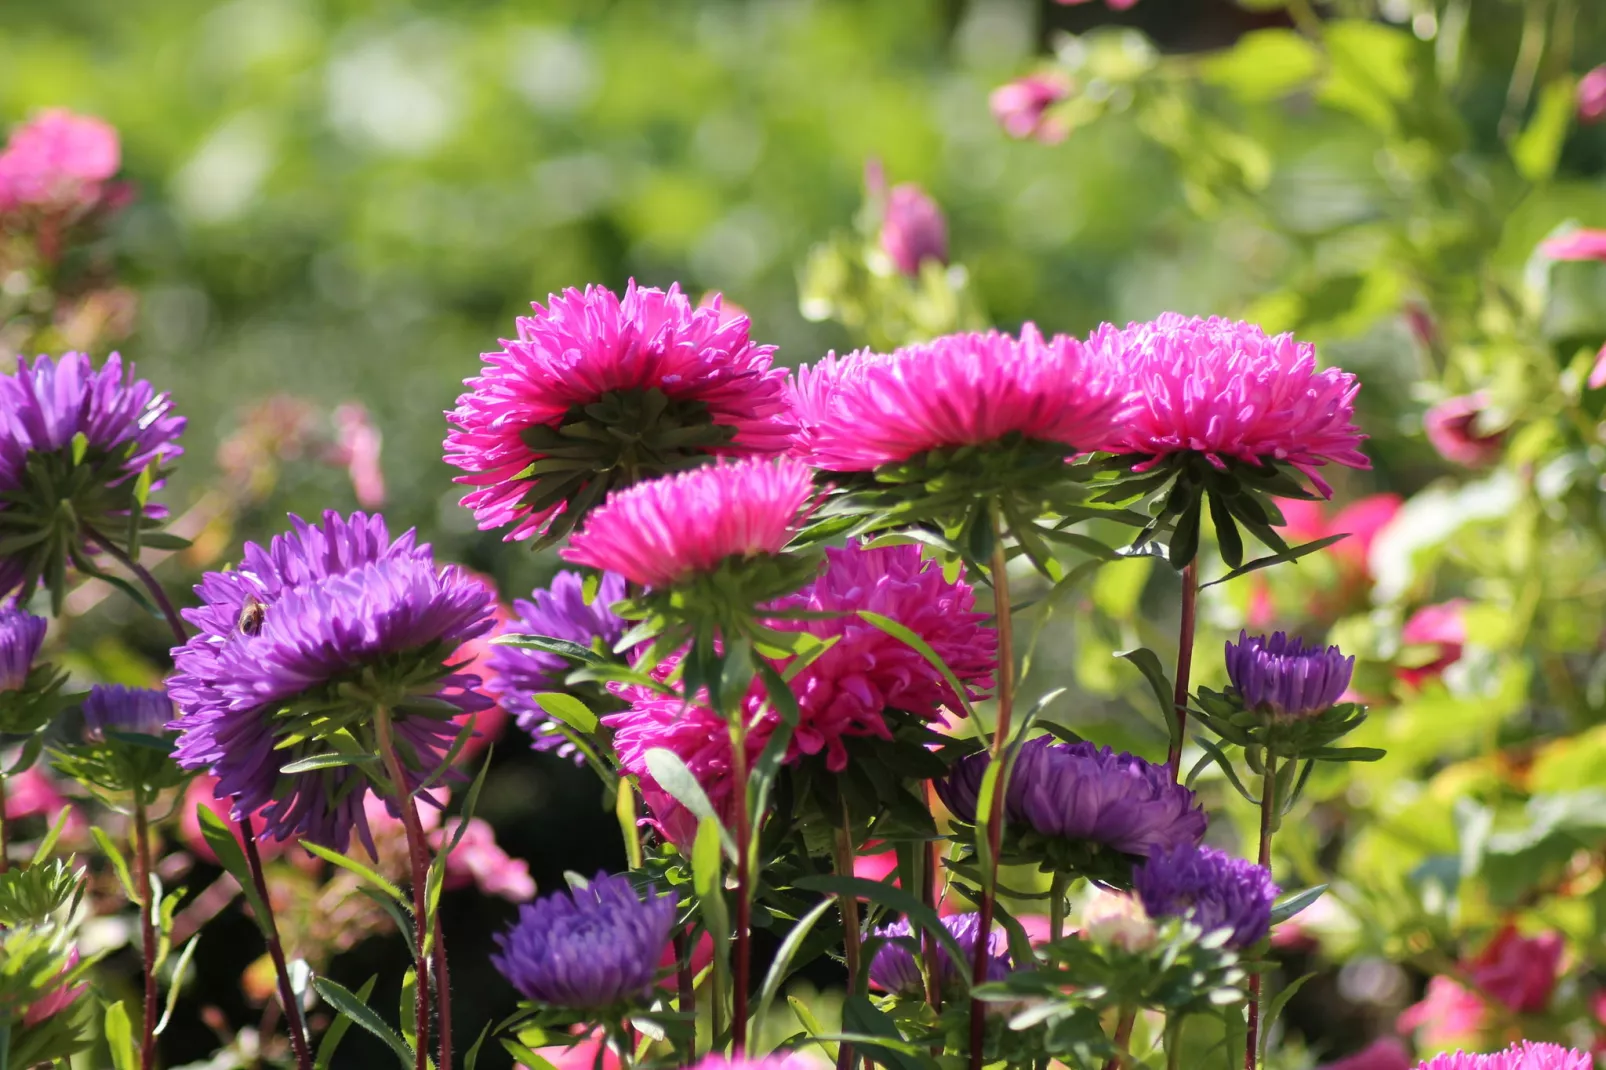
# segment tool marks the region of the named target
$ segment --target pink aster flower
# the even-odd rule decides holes
[[[1441,1054],[1419,1065],[1418,1070],[1593,1070],[1593,1057],[1586,1053],[1552,1044],[1521,1041],[1504,1050],[1488,1054],[1472,1054],[1461,1052]]]
[[[1332,490],[1317,470],[1330,462],[1364,470],[1371,465],[1359,448],[1365,437],[1354,425],[1354,399],[1360,387],[1354,375],[1335,369],[1317,369],[1314,346],[1288,334],[1269,336],[1257,325],[1214,317],[1203,319],[1168,313],[1149,323],[1099,327],[1089,340],[1089,349],[1131,383],[1133,408],[1099,448],[1148,457],[1133,470],[1144,471],[1173,454],[1196,453],[1221,470],[1229,459],[1248,463],[1281,462],[1303,472],[1326,498]]]
[[[628,580],[653,589],[668,587],[696,573],[712,571],[727,559],[779,554],[811,514],[817,501],[810,469],[794,459],[757,457],[695,469],[642,483],[613,493],[588,518],[561,553],[567,561],[623,574]]]
[[[1606,230],[1580,228],[1547,240],[1541,244],[1539,252],[1550,259],[1562,261],[1589,261],[1606,260]]]
[[[1105,0],[1106,5],[1112,10],[1123,11],[1134,7],[1139,0]],[[1089,2],[1091,0],[1055,0],[1062,6],[1074,6]]]
[[[891,738],[883,712],[892,708],[930,720],[961,704],[943,679],[918,652],[855,615],[860,608],[876,612],[907,626],[937,651],[973,699],[981,698],[991,686],[996,663],[996,634],[974,607],[974,591],[962,578],[949,583],[939,566],[910,545],[866,550],[851,543],[846,549],[826,551],[827,567],[810,587],[770,607],[836,614],[826,620],[773,620],[766,623],[780,630],[803,630],[836,643],[790,681],[799,706],[799,721],[787,754],[789,762],[823,752],[827,768],[839,773],[848,763],[845,741],[852,737]],[[680,755],[722,813],[731,798],[731,744],[725,719],[705,706],[643,688],[619,688],[630,708],[602,718],[614,731],[614,746],[624,768],[638,775],[658,825],[675,843],[695,832],[695,823],[654,784],[645,762],[646,751],[660,746]],[[743,702],[753,725],[746,737],[749,769],[780,721],[775,712],[760,713],[768,697],[761,681],[754,682]]]
[[[484,355],[485,366],[447,418],[453,426],[445,441],[446,462],[466,472],[455,480],[474,488],[462,500],[485,530],[513,524],[508,540],[540,534],[566,509],[600,500],[602,491],[685,466],[699,455],[769,453],[784,450],[789,432],[784,395],[785,371],[771,367],[772,348],[751,342],[746,317],[726,319],[717,300],[695,309],[674,285],[667,292],[630,283],[622,299],[599,285],[551,296],[547,306],[533,305],[535,316],[517,319],[517,339],[504,341],[504,350]]]
[[[1384,1038],[1375,1042],[1362,1051],[1333,1063],[1323,1065],[1317,1070],[1411,1070],[1412,1063],[1403,1044],[1395,1038]]]
[[[1451,665],[1460,660],[1467,638],[1464,611],[1468,603],[1463,599],[1455,599],[1448,602],[1421,607],[1402,627],[1400,639],[1403,646],[1434,648],[1430,660],[1420,665],[1396,668],[1396,675],[1407,687],[1418,688],[1430,679],[1436,679]]]
[[[0,158],[0,211],[29,208],[51,211],[93,207],[100,199],[104,182],[117,172],[120,162],[120,147],[115,129],[100,119],[77,115],[65,109],[49,109],[14,130]]]
[[[514,902],[525,902],[535,897],[536,887],[526,861],[508,856],[497,843],[493,828],[481,818],[471,818],[447,860],[444,886],[450,890],[472,885],[485,895],[498,896]],[[432,835],[433,845],[437,851],[451,842],[460,826],[459,818],[447,820],[438,832]]]
[[[1591,124],[1599,122],[1606,117],[1606,64],[1591,70],[1580,79],[1577,90],[1577,113],[1580,123]]]
[[[1471,964],[1470,975],[1483,992],[1518,1013],[1534,1014],[1545,1010],[1556,984],[1565,944],[1559,932],[1546,932],[1534,937],[1524,937],[1508,923],[1496,935]]]
[[[1094,361],[1079,341],[1061,335],[1046,340],[1032,324],[1026,324],[1019,339],[998,332],[954,334],[880,355],[864,349],[842,358],[829,354],[812,367],[800,366],[790,392],[799,427],[794,451],[814,466],[831,471],[870,471],[885,464],[907,461],[935,448],[990,444],[1012,434],[1085,451],[1113,434],[1123,407],[1111,373]]]
[[[1046,73],[1027,75],[997,88],[989,95],[989,105],[995,119],[1008,136],[1018,139],[1033,139],[1050,144],[1062,141],[1069,131],[1064,120],[1050,115],[1050,109],[1056,104],[1069,98],[1073,87],[1070,80],[1063,72],[1051,71]]]
[[[1400,1013],[1395,1024],[1402,1033],[1415,1033],[1420,1044],[1429,1048],[1445,1048],[1455,1044],[1469,1042],[1480,1034],[1484,1027],[1488,1013],[1483,1000],[1475,993],[1448,977],[1440,975],[1429,978],[1424,999]]]
[[[1505,432],[1483,433],[1477,429],[1478,420],[1488,405],[1487,395],[1479,393],[1450,398],[1433,406],[1423,416],[1424,431],[1431,445],[1444,459],[1469,468],[1485,467],[1498,461],[1504,446]]]
[[[340,404],[332,413],[338,436],[329,456],[331,463],[343,465],[347,470],[358,504],[365,509],[375,509],[384,505],[386,498],[386,486],[380,462],[383,435],[371,420],[365,407],[358,402]]]
[[[948,261],[948,245],[947,224],[938,204],[916,184],[904,183],[892,188],[888,195],[879,240],[882,249],[900,273],[909,277],[919,277],[922,262],[929,259],[945,265]]]
[[[88,989],[88,983],[72,985],[59,982],[57,986],[25,1009],[21,1025],[26,1028],[45,1022],[70,1008]],[[76,947],[70,950],[66,964],[61,971],[61,975],[70,974],[79,962],[80,956]]]

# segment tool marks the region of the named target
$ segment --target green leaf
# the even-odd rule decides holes
[[[1565,74],[1549,82],[1541,92],[1538,104],[1528,125],[1511,145],[1511,155],[1519,173],[1532,184],[1544,184],[1553,177],[1575,111],[1576,85],[1571,74]]]
[[[236,840],[233,832],[211,808],[204,805],[197,807],[197,816],[203,837],[222,867],[236,880],[251,907],[256,924],[266,937],[271,939],[273,935],[269,929],[271,914],[258,893],[242,847]]]
[[[1174,689],[1158,656],[1149,648],[1137,648],[1127,651],[1117,652],[1115,656],[1131,663],[1140,671],[1149,685],[1156,700],[1159,713],[1173,745],[1177,742],[1176,737],[1180,729],[1177,716]]]
[[[1219,548],[1223,561],[1231,568],[1239,568],[1243,563],[1243,541],[1226,501],[1218,493],[1212,493],[1208,495],[1212,525],[1215,531]]]
[[[1246,801],[1255,806],[1260,806],[1260,800],[1250,794],[1241,781],[1236,770],[1227,756],[1214,742],[1197,735],[1193,739],[1207,754],[1195,767],[1187,780],[1190,787],[1194,778],[1209,761],[1213,761],[1220,766],[1231,784]]]
[[[44,838],[39,842],[29,864],[36,867],[47,859],[58,842],[73,812],[71,805],[63,805],[57,817]]]
[[[855,994],[850,996],[843,1002],[842,1015],[844,1034],[853,1036],[853,1042],[860,1047],[873,1048],[878,1052],[877,1061],[897,1070],[921,1070],[925,1064],[933,1062],[928,1055],[923,1059],[919,1057],[920,1050],[911,1046],[898,1029],[891,1017],[871,1003],[867,997]]]
[[[1348,533],[1341,533],[1312,541],[1290,549],[1284,553],[1277,553],[1253,560],[1234,569],[1220,578],[1200,585],[1200,590],[1230,581],[1252,572],[1286,561],[1294,561],[1326,548],[1348,537]]]
[[[1283,898],[1276,903],[1271,912],[1271,925],[1279,924],[1293,917],[1314,903],[1328,889],[1328,885],[1320,884]]]
[[[315,1055],[315,1070],[329,1070],[334,1054],[353,1021],[350,1017],[342,1014],[337,1016],[334,1022],[328,1027]],[[356,998],[366,1005],[370,998],[377,981],[377,975],[368,980],[356,993]]]
[[[377,755],[361,755],[333,753],[315,755],[286,764],[281,770],[282,774],[289,775],[347,766],[372,764],[378,761]]]
[[[398,886],[376,871],[360,862],[309,840],[303,840],[300,845],[311,853],[338,867],[345,869],[392,898],[404,908],[410,908],[410,901],[402,892]]]
[[[825,1031],[808,1006],[797,997],[788,994],[787,1001],[793,1012],[810,1036],[823,1040],[826,1036]],[[822,1047],[833,1062],[837,1059],[837,1049],[835,1044],[822,1043]]]
[[[413,1054],[398,1034],[387,1025],[367,1004],[365,998],[360,998],[333,980],[317,976],[313,981],[314,987],[321,997],[337,1011],[384,1042],[397,1056],[404,1070],[411,1070],[414,1063]]]
[[[154,1030],[155,1035],[161,1035],[165,1030],[174,1012],[187,973],[201,934],[197,932],[184,946],[175,964],[169,980],[169,989],[163,1015]]]
[[[107,1005],[104,1021],[104,1036],[112,1057],[114,1070],[140,1070],[138,1054],[135,1047],[132,1028],[126,1008],[121,1001]]]
[[[1268,1005],[1260,1025],[1260,1035],[1259,1044],[1261,1065],[1265,1065],[1267,1048],[1274,1024],[1287,1004],[1300,989],[1317,974],[1313,972],[1302,976],[1288,985],[1273,998]]]
[[[975,714],[964,689],[953,672],[929,644],[920,636],[902,624],[883,615],[866,610],[858,610],[858,616],[890,635],[901,640],[919,653],[941,674],[969,717],[974,721]]]
[[[571,695],[560,692],[544,692],[533,695],[534,701],[549,715],[583,733],[589,734],[598,731],[598,718],[583,702]]]
[[[910,922],[935,936],[957,963],[971,960],[933,909],[903,890],[890,885],[864,878],[829,875],[811,875],[796,879],[795,888],[833,895],[850,895],[871,901],[903,914]],[[970,986],[968,971],[956,971],[966,989]]]
[[[547,636],[535,635],[505,634],[489,640],[494,645],[502,645],[525,649],[532,649],[554,654],[576,661],[594,664],[603,663],[607,660],[591,649],[571,641]]]
[[[464,1060],[464,1070],[476,1070],[478,1057],[485,1041],[489,1036],[492,1023],[487,1022],[482,1029],[476,1040],[467,1053]]]
[[[735,844],[728,830],[723,827],[706,793],[689,768],[677,754],[665,748],[653,748],[646,751],[645,759],[648,770],[659,786],[700,820],[714,820],[728,856],[735,859]]]
[[[192,541],[169,532],[151,531],[142,533],[141,538],[142,544],[155,549],[173,552],[187,550],[193,545]]]
[[[794,924],[777,950],[757,1000],[752,1018],[756,1023],[765,1021],[769,1009],[791,969],[791,963],[813,926],[836,901],[828,898],[823,900]]]
[[[1303,753],[1301,757],[1337,762],[1371,762],[1380,760],[1387,755],[1386,749],[1367,747],[1322,747],[1317,749]]]
[[[125,856],[108,834],[99,825],[92,825],[90,831],[100,848],[111,862],[127,899],[132,903],[138,904],[143,902],[144,898],[137,890]]]
[[[1273,101],[1297,92],[1310,84],[1320,72],[1322,57],[1318,48],[1292,29],[1275,28],[1245,33],[1231,48],[1204,59],[1200,67],[1202,81],[1225,88],[1242,101],[1253,103]]]

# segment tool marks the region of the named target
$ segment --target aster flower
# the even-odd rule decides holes
[[[1239,642],[1226,642],[1225,660],[1228,675],[1246,707],[1267,712],[1278,718],[1306,717],[1325,711],[1337,703],[1350,684],[1355,658],[1345,657],[1337,646],[1305,646],[1302,639],[1277,632],[1269,638],[1262,636],[1250,637],[1241,630]]]
[[[47,629],[47,621],[29,613],[11,601],[0,606],[0,693],[21,691],[26,684]]]
[[[583,577],[576,572],[558,572],[547,589],[534,590],[529,600],[514,600],[512,618],[502,625],[502,634],[531,634],[567,640],[589,649],[599,639],[605,651],[610,651],[628,625],[609,608],[625,597],[625,578],[613,573],[604,574],[591,604],[585,603]],[[486,689],[531,737],[534,749],[568,754],[575,749],[562,734],[556,731],[547,712],[533,699],[537,693],[561,691],[569,663],[561,656],[536,649],[493,644],[487,663]]]
[[[1606,64],[1592,69],[1581,78],[1577,86],[1576,110],[1579,121],[1584,124],[1595,124],[1606,118]]]
[[[174,706],[165,691],[135,688],[118,685],[97,685],[92,687],[83,704],[86,731],[91,739],[103,739],[110,733],[128,733],[160,737],[174,717]]]
[[[1408,688],[1419,689],[1429,681],[1440,678],[1447,669],[1461,659],[1468,639],[1465,612],[1470,603],[1465,599],[1453,599],[1446,602],[1425,606],[1417,610],[1402,626],[1400,640],[1403,647],[1420,649],[1421,654],[1396,669],[1396,675]]]
[[[1012,436],[1059,447],[1059,455],[1088,449],[1112,435],[1122,407],[1111,377],[1090,358],[1079,341],[1061,335],[1047,340],[1029,323],[1017,339],[998,332],[957,334],[902,348],[889,355],[860,351],[841,359],[829,354],[814,366],[800,366],[791,391],[799,426],[794,451],[815,467],[836,472],[866,472],[911,461],[935,449],[993,446]]]
[[[919,940],[919,934],[905,918],[888,926],[874,928],[872,935],[884,938],[888,941],[879,948],[871,962],[869,976],[871,983],[889,993],[908,996],[921,995],[924,987],[920,958],[908,945]],[[942,917],[943,924],[966,954],[964,962],[955,962],[950,951],[944,952],[940,960],[941,981],[946,988],[959,976],[969,977],[980,929],[980,914],[972,912]],[[1005,935],[995,928],[988,936],[987,949],[989,958],[987,980],[1001,980],[1012,970],[1012,964]]]
[[[764,622],[778,631],[804,631],[834,644],[789,680],[800,712],[787,754],[788,762],[823,753],[828,771],[840,773],[848,766],[847,742],[854,737],[892,738],[884,712],[894,709],[929,721],[961,705],[942,677],[921,654],[856,615],[863,608],[895,620],[920,636],[949,666],[971,699],[984,698],[996,667],[996,634],[975,606],[974,590],[960,576],[950,583],[936,562],[924,558],[916,545],[866,549],[852,541],[844,550],[826,550],[826,568],[806,589],[768,605],[771,611],[832,614],[824,619],[777,619]],[[730,799],[731,744],[725,720],[705,705],[643,688],[618,688],[629,708],[601,719],[614,730],[613,745],[624,768],[639,776],[650,808],[665,834],[678,843],[696,827],[656,785],[645,763],[646,752],[658,746],[673,751],[688,765],[721,813]],[[768,698],[762,682],[754,680],[743,702],[751,727],[746,737],[749,769],[781,719],[771,710],[758,717]],[[784,673],[786,661],[773,665]]]
[[[249,542],[237,570],[207,573],[195,590],[203,605],[184,614],[200,633],[175,652],[175,670],[167,686],[182,715],[169,726],[182,734],[175,755],[185,769],[207,770],[218,778],[216,797],[232,799],[236,818],[260,812],[270,834],[279,839],[301,836],[343,851],[354,827],[372,853],[373,847],[362,808],[369,784],[357,767],[346,765],[288,773],[284,767],[358,741],[363,753],[376,753],[373,719],[381,706],[394,718],[398,751],[414,785],[438,767],[457,730],[450,718],[492,705],[478,690],[481,681],[449,660],[456,648],[492,627],[492,596],[483,583],[455,566],[440,567],[411,531],[392,541],[381,516],[327,514],[319,525],[291,517],[292,531],[275,537],[267,548]]]
[[[1387,1037],[1378,1040],[1360,1052],[1332,1063],[1323,1064],[1318,1070],[1411,1070],[1412,1063],[1403,1044],[1395,1038]]]
[[[171,757],[171,740],[166,727],[174,716],[174,707],[166,691],[97,684],[83,700],[84,742],[64,745],[54,750],[56,770],[77,780],[115,792],[135,792],[144,803],[152,802],[161,791],[181,784],[187,777]]]
[[[948,239],[946,222],[938,204],[916,184],[904,183],[893,187],[888,194],[879,240],[880,246],[900,273],[911,278],[919,278],[922,263],[929,259],[945,265],[948,260]]]
[[[1423,416],[1423,427],[1430,444],[1445,460],[1470,468],[1482,468],[1496,463],[1504,450],[1505,430],[1485,431],[1480,429],[1483,415],[1489,404],[1487,395],[1480,393],[1446,399],[1430,408]]]
[[[520,908],[518,920],[508,931],[495,937],[500,950],[491,960],[523,997],[539,1003],[580,1010],[599,1010],[622,1002],[644,1000],[650,995],[660,958],[669,941],[676,914],[674,897],[650,894],[643,902],[626,877],[600,874],[586,886],[551,895]]]
[[[1185,844],[1169,849],[1155,848],[1133,874],[1134,888],[1152,918],[1185,916],[1207,933],[1224,928],[1232,930],[1228,945],[1239,949],[1258,943],[1269,931],[1271,910],[1279,891],[1267,869],[1212,848]]]
[[[1593,1055],[1552,1044],[1521,1041],[1504,1050],[1488,1054],[1472,1054],[1461,1052],[1440,1054],[1420,1064],[1416,1070],[1592,1070],[1594,1063]]]
[[[1062,141],[1068,133],[1065,121],[1050,114],[1052,106],[1069,98],[1072,90],[1070,79],[1060,71],[1028,75],[997,88],[990,94],[989,105],[994,117],[1006,134],[1017,139],[1033,139],[1050,144]]]
[[[731,1057],[721,1053],[711,1053],[692,1066],[689,1070],[818,1070],[818,1064],[805,1056],[795,1052],[778,1050],[765,1056],[755,1058]]]
[[[1105,0],[1106,5],[1113,11],[1124,11],[1135,6],[1138,0]],[[1090,0],[1055,0],[1063,6],[1072,6],[1090,2]]]
[[[57,211],[92,208],[101,198],[104,182],[115,174],[120,165],[120,145],[115,129],[100,119],[78,115],[64,109],[48,109],[15,129],[0,157],[0,212],[22,209]]]
[[[1018,859],[1039,862],[1045,869],[1086,871],[1099,865],[1098,857],[1106,851],[1141,859],[1152,850],[1194,846],[1202,839],[1208,822],[1193,791],[1174,782],[1167,767],[1087,743],[1063,743],[1042,735],[1023,743],[1019,749],[1005,795],[1007,854]],[[938,795],[958,820],[974,824],[980,784],[991,757],[984,752],[963,759],[948,778],[935,782]],[[1121,867],[1106,875],[1119,880]]]
[[[1539,253],[1548,258],[1560,261],[1606,261],[1606,229],[1577,228],[1545,240],[1539,247]]]
[[[130,530],[151,527],[167,514],[146,496],[163,485],[165,465],[183,453],[176,440],[186,424],[184,418],[171,415],[168,394],[157,394],[147,381],[137,380],[114,353],[97,372],[83,353],[68,353],[56,361],[46,356],[20,361],[15,374],[0,377],[0,541],[16,548],[0,556],[0,596],[29,597],[41,581],[50,588],[56,613],[60,612],[67,563],[93,570],[92,556],[98,545],[110,544],[127,551]]]
[[[453,427],[445,440],[446,462],[465,471],[456,481],[475,488],[462,499],[485,531],[513,524],[507,539],[556,538],[571,529],[605,494],[638,481],[698,464],[709,455],[767,453],[784,450],[789,429],[783,392],[784,371],[770,367],[773,348],[752,343],[746,318],[723,320],[718,302],[695,309],[674,285],[667,292],[629,284],[622,299],[599,285],[551,296],[547,306],[532,305],[536,315],[517,320],[517,339],[503,342],[505,349],[484,355],[485,366],[448,418]]]

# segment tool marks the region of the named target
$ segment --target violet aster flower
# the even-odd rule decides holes
[[[650,994],[663,952],[668,945],[676,914],[675,898],[650,893],[643,902],[626,877],[600,874],[585,887],[549,895],[520,908],[517,923],[495,938],[500,951],[491,960],[521,995],[534,1002],[575,1009],[597,1010],[626,1001],[641,1001]]]
[[[517,339],[503,342],[505,349],[484,355],[485,366],[448,418],[453,426],[445,441],[445,460],[466,473],[456,480],[473,488],[462,500],[485,530],[512,525],[508,540],[563,534],[610,490],[698,463],[708,455],[780,452],[790,431],[784,395],[785,371],[770,367],[773,348],[752,343],[746,317],[723,318],[718,300],[697,309],[673,285],[667,292],[629,284],[622,299],[599,285],[551,296],[547,306],[533,305],[535,316],[517,319]]]
[[[1592,69],[1581,78],[1577,90],[1577,115],[1581,123],[1590,124],[1596,123],[1606,118],[1606,64]]]
[[[1197,845],[1205,833],[1207,820],[1193,791],[1173,782],[1167,767],[1087,743],[1063,743],[1042,735],[1021,745],[1007,788],[1006,813],[1009,826],[1025,826],[1046,837],[1093,844],[1127,855],[1144,857],[1152,850]],[[948,778],[937,782],[937,791],[946,806],[961,820],[973,823],[979,786],[991,757],[982,753],[965,758]]]
[[[625,597],[625,581],[619,574],[604,574],[592,604],[585,604],[582,575],[567,571],[557,573],[548,588],[534,591],[529,600],[514,600],[512,617],[500,630],[505,634],[533,634],[568,640],[588,648],[599,638],[609,651],[628,626],[608,607]],[[564,736],[554,731],[548,713],[532,698],[536,693],[563,690],[562,679],[570,664],[561,656],[532,649],[493,644],[488,660],[485,688],[531,737],[534,749],[568,754],[573,748]]]
[[[78,115],[64,109],[49,109],[15,129],[0,157],[0,211],[28,208],[55,211],[92,207],[100,200],[104,181],[114,176],[120,165],[120,145],[115,129],[100,119]]]
[[[1184,844],[1168,849],[1156,847],[1134,873],[1134,887],[1148,913],[1154,918],[1185,916],[1207,933],[1227,927],[1233,931],[1228,945],[1240,949],[1254,944],[1265,936],[1270,926],[1270,913],[1279,891],[1267,869],[1212,848]]]
[[[170,414],[172,403],[112,354],[98,372],[82,353],[67,353],[57,361],[46,356],[20,361],[14,374],[0,377],[0,499],[0,541],[20,547],[0,557],[0,594],[27,598],[41,581],[50,588],[59,609],[67,562],[73,554],[91,555],[97,542],[110,541],[122,547],[140,489],[138,476],[149,468],[152,475],[147,491],[163,485],[162,466],[183,453],[177,442],[186,420]],[[147,519],[166,516],[161,505],[148,501],[141,508]],[[71,511],[61,508],[65,493]]]
[[[1078,450],[1090,449],[1114,434],[1123,404],[1109,372],[1089,355],[1079,341],[1061,335],[1047,340],[1029,323],[1018,340],[1000,332],[954,334],[880,355],[862,350],[841,358],[829,354],[812,367],[799,367],[792,389],[792,404],[799,423],[794,451],[817,468],[840,472],[866,472],[944,447],[988,446],[1010,435]]]
[[[905,943],[888,941],[880,947],[871,962],[869,976],[871,983],[887,992],[900,995],[919,995],[923,990],[924,982],[919,958]],[[945,916],[941,921],[965,953],[967,959],[962,963],[955,963],[949,951],[941,956],[941,979],[945,987],[953,983],[957,976],[969,976],[980,931],[980,918],[976,912]],[[988,936],[988,981],[1000,980],[1012,970],[1012,964],[1004,933],[996,929]],[[873,935],[896,941],[900,939],[921,939],[919,934],[905,918],[890,925],[873,929]]]
[[[904,183],[893,187],[888,195],[883,222],[879,237],[880,246],[901,274],[918,278],[922,263],[928,258],[944,265],[948,262],[948,239],[946,222],[938,204],[916,184]]]
[[[1355,659],[1343,655],[1339,647],[1305,646],[1300,638],[1290,638],[1283,632],[1274,633],[1270,638],[1263,636],[1250,637],[1241,630],[1238,643],[1226,642],[1225,658],[1228,675],[1247,709],[1267,711],[1279,718],[1300,718],[1323,712],[1336,704],[1349,686]]]
[[[714,571],[727,561],[780,554],[814,509],[816,499],[811,470],[791,457],[754,458],[712,465],[645,482],[614,493],[590,515],[560,554],[568,561],[622,574],[626,579],[652,589],[668,588],[694,575]]]
[[[1149,323],[1099,327],[1088,341],[1089,349],[1130,384],[1132,409],[1100,447],[1109,451],[1145,457],[1133,470],[1143,472],[1176,455],[1196,454],[1223,471],[1231,459],[1259,466],[1269,461],[1286,464],[1305,474],[1325,498],[1333,493],[1317,470],[1328,463],[1364,469],[1371,465],[1359,448],[1364,437],[1353,424],[1354,400],[1359,388],[1355,376],[1337,369],[1317,370],[1314,346],[1286,334],[1271,337],[1256,325],[1214,317],[1203,319],[1168,313]]]
[[[284,775],[284,765],[335,749],[318,737],[319,731],[348,730],[374,754],[373,715],[379,705],[391,711],[402,759],[415,783],[437,768],[458,729],[449,718],[489,708],[492,703],[478,691],[480,679],[449,661],[457,647],[492,627],[494,595],[484,583],[455,566],[440,567],[411,531],[392,541],[382,517],[355,513],[348,520],[331,511],[316,525],[292,516],[292,531],[275,537],[267,548],[248,542],[238,569],[206,574],[196,589],[203,605],[184,614],[200,633],[175,652],[175,670],[167,686],[182,715],[170,726],[182,734],[175,755],[185,769],[206,769],[218,778],[216,798],[233,798],[235,818],[260,812],[269,834],[280,840],[298,836],[344,851],[354,827],[371,853],[374,849],[362,806],[368,787],[365,775],[348,766]]]
[[[161,737],[175,716],[173,703],[165,691],[135,688],[118,685],[97,685],[92,687],[82,706],[86,730],[91,739],[102,739],[109,731]]]
[[[990,94],[989,104],[994,117],[1006,134],[1017,139],[1033,139],[1050,144],[1062,141],[1068,133],[1065,121],[1048,114],[1052,106],[1069,98],[1072,88],[1071,80],[1059,70],[1025,76],[997,88]]]
[[[0,603],[0,693],[19,691],[24,687],[44,638],[47,627],[46,620],[28,613],[14,602]]]

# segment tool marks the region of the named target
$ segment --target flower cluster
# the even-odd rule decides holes
[[[27,210],[42,212],[84,211],[96,205],[103,196],[106,181],[118,171],[122,159],[117,131],[101,119],[77,115],[64,109],[48,109],[13,131],[0,157],[0,212]]]

